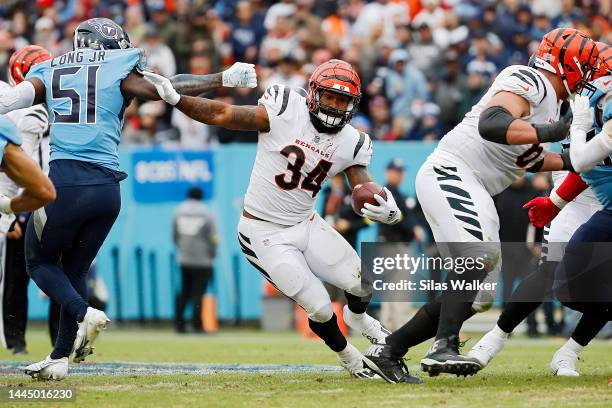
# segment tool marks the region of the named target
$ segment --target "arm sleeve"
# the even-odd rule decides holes
[[[570,158],[575,171],[580,173],[588,171],[594,167],[600,162],[608,157],[612,152],[612,121],[608,121],[604,126],[604,130],[599,133],[588,142],[586,140],[586,132],[581,130],[571,129],[571,139]]]
[[[373,150],[371,138],[365,133],[359,131],[359,137],[355,145],[353,152],[353,159],[346,168],[356,165],[369,166]]]
[[[566,202],[569,202],[576,198],[579,194],[583,192],[588,186],[582,179],[579,174],[570,171],[563,181],[554,191],[554,193]]]
[[[5,114],[11,111],[29,107],[34,103],[35,95],[35,89],[32,83],[26,80],[12,88],[7,88],[0,91],[0,114]]]

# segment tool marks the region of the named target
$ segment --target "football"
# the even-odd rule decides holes
[[[387,196],[385,190],[381,186],[374,182],[366,182],[368,183],[359,184],[355,186],[352,192],[352,205],[353,209],[358,215],[362,216],[361,210],[365,203],[369,203],[373,205],[378,205],[378,203],[374,197],[375,193],[379,195],[386,200]]]

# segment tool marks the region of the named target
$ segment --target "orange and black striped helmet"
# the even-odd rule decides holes
[[[596,44],[588,35],[574,28],[559,28],[549,32],[543,38],[536,53],[535,66],[557,74],[563,82],[568,94],[578,93],[585,87],[589,87],[588,82],[592,80],[599,66],[599,53]]]
[[[9,81],[13,86],[25,80],[25,77],[31,68],[35,65],[53,58],[50,52],[44,48],[36,45],[29,45],[14,52],[9,60]]]
[[[596,42],[599,54],[600,65],[599,69],[595,74],[593,79],[608,75],[612,75],[612,47],[606,43],[600,42]]]
[[[307,94],[307,104],[310,112],[322,126],[331,130],[338,130],[351,121],[352,116],[356,113],[361,96],[361,82],[358,74],[354,68],[347,62],[337,59],[332,59],[318,66],[309,78]],[[333,92],[345,95],[350,98],[347,106],[345,110],[341,110],[331,107],[325,106],[320,103],[320,97],[322,92]]]

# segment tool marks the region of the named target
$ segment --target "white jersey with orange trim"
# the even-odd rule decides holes
[[[313,215],[316,196],[326,180],[354,165],[369,166],[372,152],[372,143],[368,135],[358,131],[350,125],[346,125],[336,134],[319,133],[311,122],[305,96],[301,92],[282,85],[272,85],[265,92],[258,102],[267,110],[270,126],[269,132],[260,132],[258,142],[256,157],[244,203],[245,210],[260,219],[284,225],[294,225]]]
[[[481,113],[495,94],[504,91],[512,92],[526,99],[530,105],[530,114],[521,118],[533,124],[543,124],[555,122],[559,117],[561,103],[557,99],[557,95],[550,81],[538,70],[527,66],[516,65],[505,68],[498,76],[485,94],[457,126],[444,136],[436,149],[429,159],[434,161],[438,158],[447,161],[460,160],[473,170],[490,195],[496,195],[504,190],[516,179],[523,175],[527,169],[543,159],[546,152],[541,144],[523,145],[508,145],[491,142],[482,138],[478,130],[478,122]]]

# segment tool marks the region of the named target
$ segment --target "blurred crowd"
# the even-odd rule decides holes
[[[305,88],[308,77],[317,65],[333,57],[346,60],[357,68],[362,78],[363,93],[359,114],[354,117],[353,125],[380,140],[436,140],[458,123],[503,67],[513,64],[526,64],[543,34],[554,28],[572,26],[586,31],[596,40],[610,43],[612,14],[610,0],[297,0],[293,1],[235,0],[29,0],[5,0],[0,3],[0,66],[5,66],[12,51],[31,43],[40,45],[59,55],[72,49],[72,33],[79,22],[92,17],[107,17],[122,25],[130,35],[133,45],[145,49],[148,67],[166,76],[182,73],[206,74],[220,71],[237,60],[257,64],[259,79],[258,89],[222,89],[210,96],[235,104],[256,104],[261,93],[269,84],[278,83]],[[256,134],[212,128],[196,122],[160,102],[134,103],[127,109],[123,144],[173,144],[191,148],[208,147],[219,143],[256,141]],[[0,79],[7,79],[3,68]]]

